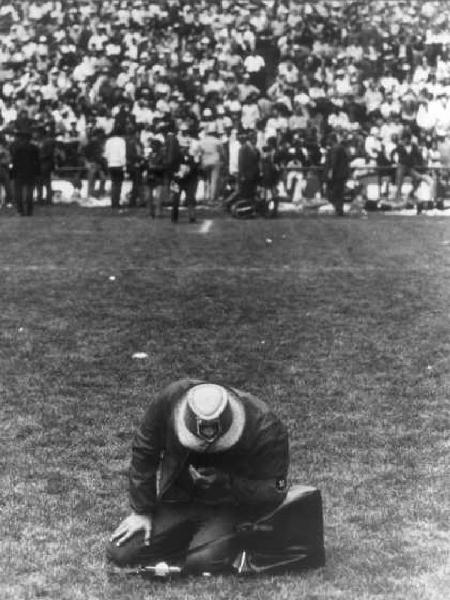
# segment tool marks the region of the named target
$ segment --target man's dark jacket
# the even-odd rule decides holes
[[[330,183],[346,181],[348,178],[350,173],[349,164],[349,159],[346,150],[342,144],[336,142],[330,149],[327,156],[326,167],[326,172]]]
[[[41,172],[39,150],[37,146],[27,140],[14,142],[11,149],[12,163],[12,174],[15,179],[27,183],[34,183]]]
[[[242,180],[257,182],[260,177],[260,154],[258,149],[246,143],[244,143],[239,150],[238,157],[238,164],[239,178]]]
[[[416,144],[412,144],[409,152],[406,147],[402,145],[397,146],[394,152],[397,153],[398,159],[398,163],[403,166],[407,168],[420,169],[424,164],[424,160],[420,150]]]
[[[235,446],[223,452],[220,463],[222,471],[228,475],[227,494],[234,498],[235,504],[255,511],[276,508],[284,499],[287,492],[287,477],[289,462],[289,451],[287,430],[284,425],[269,409],[265,403],[248,393],[230,388],[243,404],[246,416],[245,426],[241,437]],[[132,509],[138,514],[151,514],[158,502],[188,502],[192,499],[175,482],[188,463],[191,451],[180,444],[174,429],[174,409],[187,391],[194,386],[204,382],[186,379],[175,382],[163,390],[150,404],[134,439],[130,475],[130,500]]]

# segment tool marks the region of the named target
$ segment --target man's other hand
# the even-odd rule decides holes
[[[205,468],[201,467],[197,469],[191,465],[189,465],[189,472],[194,483],[194,484],[203,489],[208,489],[214,485],[221,485],[226,483],[228,479],[227,475],[221,471],[214,468]]]
[[[152,520],[150,516],[132,513],[132,514],[125,518],[113,533],[110,539],[111,542],[116,542],[116,546],[120,546],[134,535],[140,531],[144,530],[144,544],[149,546],[152,527]]]

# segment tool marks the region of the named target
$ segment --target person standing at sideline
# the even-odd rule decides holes
[[[331,133],[329,139],[330,146],[326,160],[325,171],[327,179],[328,191],[328,197],[329,201],[334,207],[336,216],[340,217],[344,216],[343,205],[344,205],[345,185],[350,173],[349,162],[349,157],[338,133]]]
[[[39,204],[44,204],[44,189],[45,191],[45,204],[50,205],[52,204],[52,176],[55,166],[55,141],[53,136],[49,127],[43,126],[39,128],[39,134],[38,143],[40,162],[40,174],[37,189],[37,200]]]
[[[12,166],[12,174],[14,181],[14,196],[18,213],[23,216],[32,216],[33,212],[33,194],[40,175],[40,162],[39,149],[35,144],[31,142],[32,135],[30,129],[22,129],[17,132],[17,138],[13,145],[11,150]]]
[[[392,154],[396,165],[396,200],[398,204],[401,200],[403,183],[406,176],[411,177],[412,188],[408,196],[411,201],[415,201],[417,214],[421,214],[422,210],[422,204],[419,200],[415,200],[414,195],[420,184],[423,181],[429,185],[431,192],[431,198],[435,200],[435,184],[432,177],[424,172],[425,166],[425,162],[421,150],[418,145],[412,142],[412,135],[407,131],[402,137],[399,144]]]
[[[106,140],[104,154],[111,180],[111,205],[112,209],[119,209],[120,203],[123,180],[127,163],[126,148],[126,144],[124,132],[119,128],[115,128],[110,137]]]
[[[199,148],[201,166],[205,179],[205,198],[207,203],[211,205],[215,205],[217,201],[220,187],[220,173],[224,155],[222,143],[218,136],[215,123],[208,123],[204,136],[200,139]]]
[[[172,197],[172,210],[171,219],[174,223],[178,222],[179,208],[181,194],[184,190],[185,196],[185,203],[188,213],[188,217],[190,224],[196,221],[195,211],[196,203],[196,197],[199,175],[199,165],[197,161],[190,151],[189,145],[185,144],[181,146],[182,156],[182,162],[177,172],[174,177],[177,188],[173,190]]]
[[[87,193],[89,198],[101,197],[105,194],[106,174],[106,168],[104,155],[104,131],[100,128],[93,128],[88,134],[88,138],[87,143],[84,148],[84,154],[86,162],[87,171],[88,189]],[[96,182],[99,181],[99,188],[96,193]]]
[[[250,201],[254,206],[256,202],[257,187],[260,181],[260,160],[261,156],[259,151],[256,146],[256,133],[252,132],[248,132],[244,142],[239,149],[238,160],[238,167],[239,189],[241,198]]]

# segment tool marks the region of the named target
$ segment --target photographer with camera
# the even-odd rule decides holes
[[[159,561],[166,561],[188,573],[221,572],[230,569],[239,551],[235,528],[244,521],[253,521],[281,504],[286,496],[289,459],[288,436],[284,425],[261,400],[241,390],[214,384],[185,379],[171,384],[152,400],[134,439],[130,473],[130,500],[132,513],[115,529],[107,549],[108,559],[120,567],[149,565]]]

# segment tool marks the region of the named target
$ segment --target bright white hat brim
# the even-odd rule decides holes
[[[201,439],[191,432],[186,426],[185,420],[187,408],[187,398],[185,394],[177,405],[174,412],[174,426],[177,437],[182,446],[191,450],[201,452],[220,452],[228,449],[232,447],[238,442],[242,435],[245,424],[245,411],[242,404],[232,393],[228,391],[228,400],[232,415],[232,422],[230,428],[221,436],[211,444]]]

